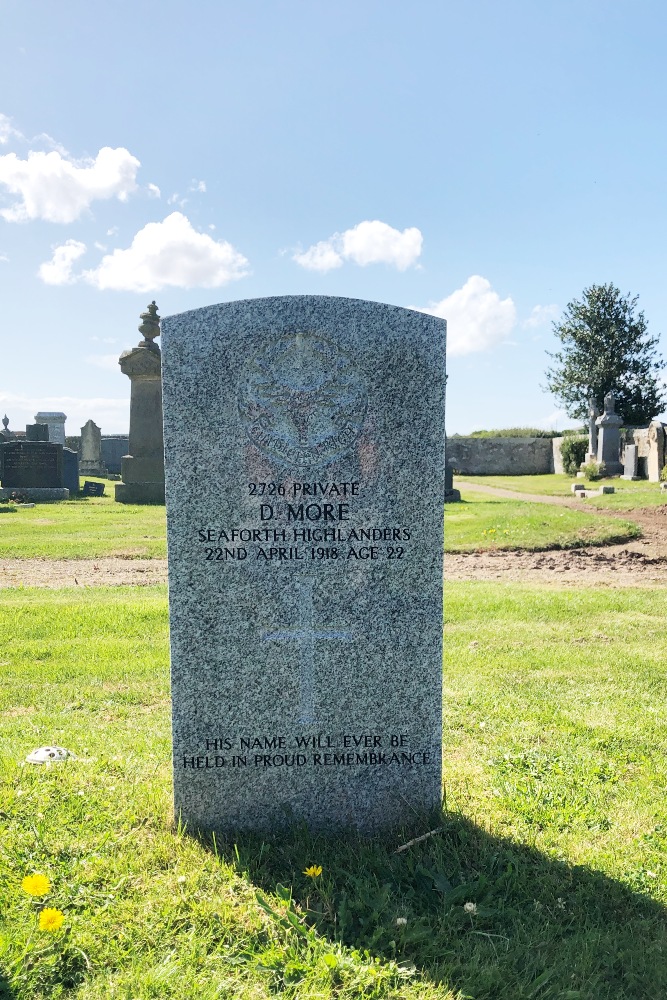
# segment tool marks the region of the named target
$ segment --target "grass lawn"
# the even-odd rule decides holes
[[[0,819],[0,997],[16,1000],[206,1000],[290,998],[294,1000],[528,1000],[644,1000],[667,996],[667,828],[664,654],[667,638],[667,599],[662,591],[534,588],[475,583],[449,585],[446,594],[444,755],[448,812],[383,840],[327,839],[298,829],[284,835],[211,842],[172,829],[165,588],[116,588],[79,591],[7,590],[0,595]],[[49,768],[21,764],[28,750],[53,741],[72,749],[78,758]],[[52,881],[49,894],[33,899],[20,888],[24,875],[40,871]],[[52,933],[37,930],[37,912],[46,906],[64,911],[65,927]],[[442,822],[443,831],[396,855],[396,846]],[[302,874],[313,863],[324,867],[316,879]]]
[[[576,482],[582,482],[587,489],[598,489],[602,484],[614,486],[616,493],[582,501],[582,506],[593,505],[597,507],[621,510],[630,510],[667,504],[667,496],[660,491],[659,484],[642,480],[634,482],[613,478],[596,481],[578,480],[572,476],[557,474],[544,475],[504,476],[474,476],[462,475],[457,478],[464,482],[500,488],[527,494],[558,496],[571,496],[571,485]]]
[[[40,504],[28,509],[17,508],[15,513],[0,515],[0,558],[47,558],[74,559],[113,556],[128,558],[143,558],[166,557],[166,533],[165,506],[122,505],[114,500],[114,482],[104,481],[107,495],[99,498],[79,498],[58,503]]]
[[[153,558],[166,556],[166,526],[164,506],[119,505],[113,498],[113,483],[107,483],[107,496],[100,498],[85,498],[53,504],[42,504],[0,516],[0,558],[31,558],[90,559],[113,556],[125,558]],[[603,519],[586,513],[503,499],[469,491],[464,494],[464,503],[445,505],[445,549],[452,552],[502,548],[551,549],[620,542],[637,535],[640,531],[629,522]]]
[[[533,551],[619,543],[640,535],[640,529],[630,522],[561,507],[513,500],[472,491],[463,491],[461,503],[445,504],[445,551],[452,552],[478,551],[488,549],[527,549]]]

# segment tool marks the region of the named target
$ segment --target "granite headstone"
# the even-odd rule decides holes
[[[637,475],[638,465],[638,449],[637,445],[632,445],[626,444],[623,455],[624,469],[621,478],[625,480],[635,481],[641,478]]]
[[[398,824],[441,805],[442,585],[444,462],[445,321],[422,313],[373,302],[316,296],[294,296],[225,303],[163,320],[163,384],[168,534],[175,810],[191,829],[276,829],[294,819],[325,830],[353,827],[365,833]]]
[[[34,423],[26,425],[26,440],[31,442],[40,441],[49,441],[49,429],[47,424]]]
[[[63,448],[63,484],[69,491],[71,496],[78,494],[80,490],[79,467],[79,457],[77,452],[72,449],[67,448]]]
[[[19,490],[32,500],[53,500],[68,499],[69,492],[64,483],[63,464],[63,446],[48,442],[33,442],[15,439],[4,443],[3,452],[1,496],[6,496],[14,490]]]

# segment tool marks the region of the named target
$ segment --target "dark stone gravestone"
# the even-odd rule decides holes
[[[77,452],[68,448],[63,448],[63,485],[70,491],[70,495],[77,495],[80,489],[79,472],[79,457]]]
[[[94,497],[104,496],[105,492],[105,488],[104,483],[99,483],[91,481],[85,480],[82,492],[82,496],[96,496]]]
[[[3,453],[2,490],[4,495],[14,490],[21,490],[29,499],[42,500],[66,499],[70,492],[64,487],[63,468],[63,445],[47,442],[13,441],[5,442]]]
[[[369,833],[424,815],[441,804],[445,321],[414,311],[373,302],[320,296],[291,296],[225,303],[163,320],[163,378],[168,532],[175,810],[190,829],[276,829],[294,820],[326,831],[353,828]]]
[[[36,423],[32,424],[26,425],[26,440],[30,442],[49,442],[49,429],[47,424],[40,424]]]
[[[453,476],[454,470],[452,466],[446,464],[445,469],[445,488],[444,497],[445,503],[450,502],[458,502],[461,498],[460,490],[453,488]]]

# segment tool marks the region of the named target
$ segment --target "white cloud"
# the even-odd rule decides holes
[[[295,253],[292,259],[306,269],[325,272],[341,266],[344,261],[351,261],[361,266],[377,263],[386,263],[402,271],[415,264],[421,253],[423,238],[420,230],[414,227],[400,231],[379,220],[364,221],[342,233],[336,233],[327,240],[321,241],[302,252]]]
[[[206,184],[203,180],[199,180],[193,179],[190,187],[188,190],[191,192],[206,193],[207,189]]]
[[[89,355],[85,358],[85,362],[90,365],[112,371],[119,371],[119,354],[99,354]]]
[[[11,118],[4,114],[0,113],[0,144],[3,145],[9,142],[11,138],[23,139],[24,137],[21,132],[13,127]]]
[[[534,306],[529,316],[521,325],[525,328],[531,329],[541,327],[554,320],[560,315],[560,307],[554,303],[546,306],[538,305]]]
[[[506,340],[516,322],[516,310],[511,297],[501,300],[498,294],[493,290],[489,281],[481,276],[473,274],[462,287],[440,301],[432,303],[421,311],[446,319],[448,324],[448,356],[460,356],[487,350]]]
[[[328,271],[342,266],[344,261],[342,256],[335,248],[332,241],[322,241],[312,246],[307,250],[301,253],[295,253],[292,259],[301,266],[309,270],[319,271],[324,273]]]
[[[122,383],[127,393],[123,398],[55,396],[32,396],[13,393],[0,388],[0,413],[9,415],[9,430],[23,430],[26,424],[34,422],[34,415],[41,410],[63,412],[67,414],[65,429],[66,434],[77,434],[88,419],[93,419],[101,428],[103,434],[128,433],[130,404],[129,395],[129,382],[122,378]]]
[[[73,263],[86,252],[86,244],[75,240],[71,239],[59,246],[55,247],[51,261],[41,264],[38,271],[38,275],[44,283],[57,286],[74,283],[78,277],[72,274]]]
[[[0,253],[0,263],[10,262],[8,261],[10,260],[9,256],[3,253]]]
[[[109,289],[142,292],[150,291],[155,292],[167,286],[186,288],[201,287],[212,288],[240,278],[248,273],[248,260],[230,244],[195,230],[185,215],[175,211],[160,223],[149,223],[135,235],[130,247],[123,250],[117,249],[104,257],[97,268],[83,272],[82,278],[102,290]]]
[[[57,151],[48,152],[30,151],[25,161],[12,152],[0,157],[0,182],[12,195],[18,195],[20,200],[0,211],[0,215],[7,221],[18,222],[34,219],[63,223],[68,223],[78,219],[94,200],[116,197],[123,202],[137,187],[135,178],[140,162],[125,149],[103,147],[94,160],[75,161]]]
[[[150,197],[159,199],[161,196],[161,192],[159,187],[153,183],[149,183],[147,186],[148,192]]]

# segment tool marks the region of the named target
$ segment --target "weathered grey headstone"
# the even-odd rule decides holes
[[[70,491],[65,487],[63,471],[63,449],[61,445],[48,442],[32,442],[14,439],[3,444],[2,486],[0,496],[5,497],[13,491],[18,490],[31,500],[52,500],[67,499]]]
[[[41,424],[38,423],[26,425],[26,441],[49,441],[49,429],[47,424]]]
[[[665,464],[665,431],[662,423],[658,420],[654,420],[649,424],[648,435],[648,453],[647,464],[648,480],[652,482],[659,482],[662,469]]]
[[[162,416],[161,352],[154,340],[160,333],[159,318],[154,300],[141,315],[142,323],[138,327],[144,338],[136,348],[123,352],[119,360],[121,371],[130,378],[131,386],[129,444],[129,453],[122,458],[121,465],[122,483],[115,487],[115,501],[126,503],[164,503],[164,456]]]
[[[620,462],[620,428],[623,422],[622,417],[614,412],[615,404],[615,397],[611,391],[604,398],[604,412],[596,421],[598,432],[597,461],[606,465],[606,475],[615,475],[623,472],[623,467]]]
[[[80,471],[82,475],[88,475],[105,476],[106,470],[102,457],[101,440],[101,430],[90,418],[81,429],[80,464]]]
[[[41,411],[34,416],[35,423],[40,424],[47,424],[49,429],[49,434],[48,441],[65,446],[65,424],[67,417],[63,412],[57,411]]]
[[[316,296],[296,296],[232,302],[194,311],[163,320],[163,367],[173,715],[175,809],[193,829],[274,829],[294,819],[325,830],[352,827],[368,832],[402,822],[441,804],[442,580],[444,464],[445,321],[421,313],[373,302]]]
[[[641,478],[637,475],[638,463],[638,449],[637,445],[632,445],[626,444],[623,457],[624,463],[624,470],[621,478],[625,480],[635,481]]]

